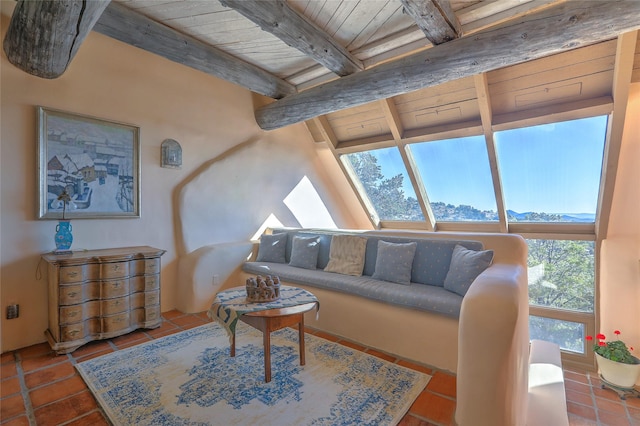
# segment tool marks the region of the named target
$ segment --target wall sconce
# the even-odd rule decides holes
[[[176,141],[172,139],[167,139],[162,142],[161,149],[161,167],[168,168],[180,169],[182,164],[182,150],[180,144]]]

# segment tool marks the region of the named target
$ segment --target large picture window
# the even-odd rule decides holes
[[[483,136],[470,137],[419,143],[410,145],[409,148],[426,189],[435,219],[439,221],[497,221],[498,217],[485,140]]]
[[[596,313],[596,243],[597,215],[608,123],[608,115],[575,119],[538,125],[515,127],[517,123],[501,123],[502,131],[485,130],[485,134],[473,136],[475,129],[447,132],[448,138],[420,141],[413,137],[396,142],[397,146],[343,154],[341,158],[373,219],[378,218],[380,227],[473,232],[497,232],[516,233],[528,238],[528,291],[530,310],[529,330],[531,339],[542,339],[557,343],[563,350],[563,360],[579,365],[588,365],[591,349],[585,345],[584,334],[594,333]]]
[[[408,221],[425,220],[419,206],[415,192],[411,184],[401,156],[397,148],[386,148],[362,152],[354,153],[342,156],[343,160],[349,164],[381,220],[395,220]]]
[[[509,222],[594,222],[597,204],[607,124],[607,116],[600,116],[588,118],[495,132],[497,156]]]
[[[529,300],[531,305],[583,312],[593,312],[594,308],[595,258],[593,241],[553,240],[538,240],[527,240],[529,251],[528,260]]]
[[[595,279],[595,246],[594,241],[541,239],[528,239],[528,272],[530,315],[529,324],[530,338],[550,341],[559,345],[562,350],[583,356],[587,351],[584,338],[586,328],[593,329],[594,325]]]

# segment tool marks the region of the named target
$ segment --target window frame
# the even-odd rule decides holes
[[[595,235],[577,234],[566,233],[560,234],[539,233],[517,233],[525,239],[569,240],[594,241],[594,265],[595,269],[594,274],[594,301],[593,312],[584,312],[567,310],[556,308],[529,304],[529,316],[536,316],[564,321],[574,322],[583,324],[586,335],[594,336],[596,328],[596,320],[599,303],[599,269],[600,251]],[[583,342],[584,354],[561,350],[561,357],[565,366],[583,369],[593,370],[596,365],[592,347],[585,339]]]
[[[476,122],[443,132],[386,141],[382,141],[334,148],[334,154],[343,167],[350,183],[365,210],[368,214],[375,229],[395,229],[458,232],[479,232],[515,234],[534,239],[554,239],[595,240],[594,303],[593,313],[576,312],[531,305],[529,309],[531,315],[579,323],[583,324],[586,335],[594,335],[599,315],[600,278],[599,273],[600,254],[599,221],[603,214],[607,218],[611,205],[603,205],[607,177],[606,158],[609,147],[613,106],[613,102],[605,102],[591,107],[556,111],[550,114],[517,116],[504,118],[491,125],[491,130],[482,132],[482,128],[477,126]],[[608,125],[605,136],[603,160],[595,217],[594,222],[507,222],[506,210],[497,163],[493,134],[497,131],[586,118],[607,114]],[[468,221],[444,222],[435,220],[426,191],[408,146],[415,143],[450,139],[470,136],[483,134],[487,143],[489,159],[499,217],[499,222],[474,222]],[[354,174],[340,157],[345,154],[394,146],[399,149],[408,175],[412,184],[425,218],[424,222],[415,222],[380,220],[364,191],[359,190],[359,179],[353,179]],[[565,366],[595,370],[596,366],[592,348],[584,341],[584,355],[562,350],[561,355]]]
[[[404,150],[409,160],[406,164],[410,164],[410,176],[413,175],[418,183],[422,195],[429,211],[429,215],[432,220],[434,227],[436,223],[439,225],[454,224],[483,224],[488,225],[493,228],[491,225],[500,223],[500,203],[495,191],[495,173],[491,163],[491,155],[485,145],[485,152],[487,156],[487,165],[489,168],[489,175],[492,181],[492,189],[495,201],[496,212],[499,216],[497,221],[445,221],[436,219],[431,206],[431,201],[428,196],[428,192],[425,185],[420,171],[414,158],[414,151],[410,150],[411,145],[417,145],[421,144],[442,142],[450,140],[479,137],[484,138],[486,146],[486,136],[481,133],[477,134],[471,133],[463,136],[459,135],[438,139],[431,138],[424,141],[415,141],[404,145]]]
[[[579,323],[583,325],[586,335],[594,336],[596,328],[595,323],[595,313],[596,309],[594,305],[594,313],[570,311],[554,308],[543,307],[535,305],[529,305],[529,316],[535,316],[564,321]],[[584,353],[581,354],[565,350],[561,350],[561,358],[565,367],[572,367],[582,369],[593,370],[595,367],[595,362],[593,348],[584,339]]]

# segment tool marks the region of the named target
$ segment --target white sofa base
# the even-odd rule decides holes
[[[321,301],[317,319],[315,311],[307,313],[305,317],[306,325],[369,347],[420,363],[432,366],[455,373],[457,369],[458,353],[458,320],[438,314],[401,307],[353,295],[315,287],[283,282],[283,284],[303,288],[313,293]],[[242,272],[243,280],[254,275]]]

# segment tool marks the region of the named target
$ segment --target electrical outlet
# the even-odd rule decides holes
[[[12,304],[7,306],[6,313],[6,318],[9,319],[14,319],[19,317],[19,305],[17,304]]]
[[[218,286],[220,285],[220,276],[214,273],[212,281],[212,285],[217,287]]]

